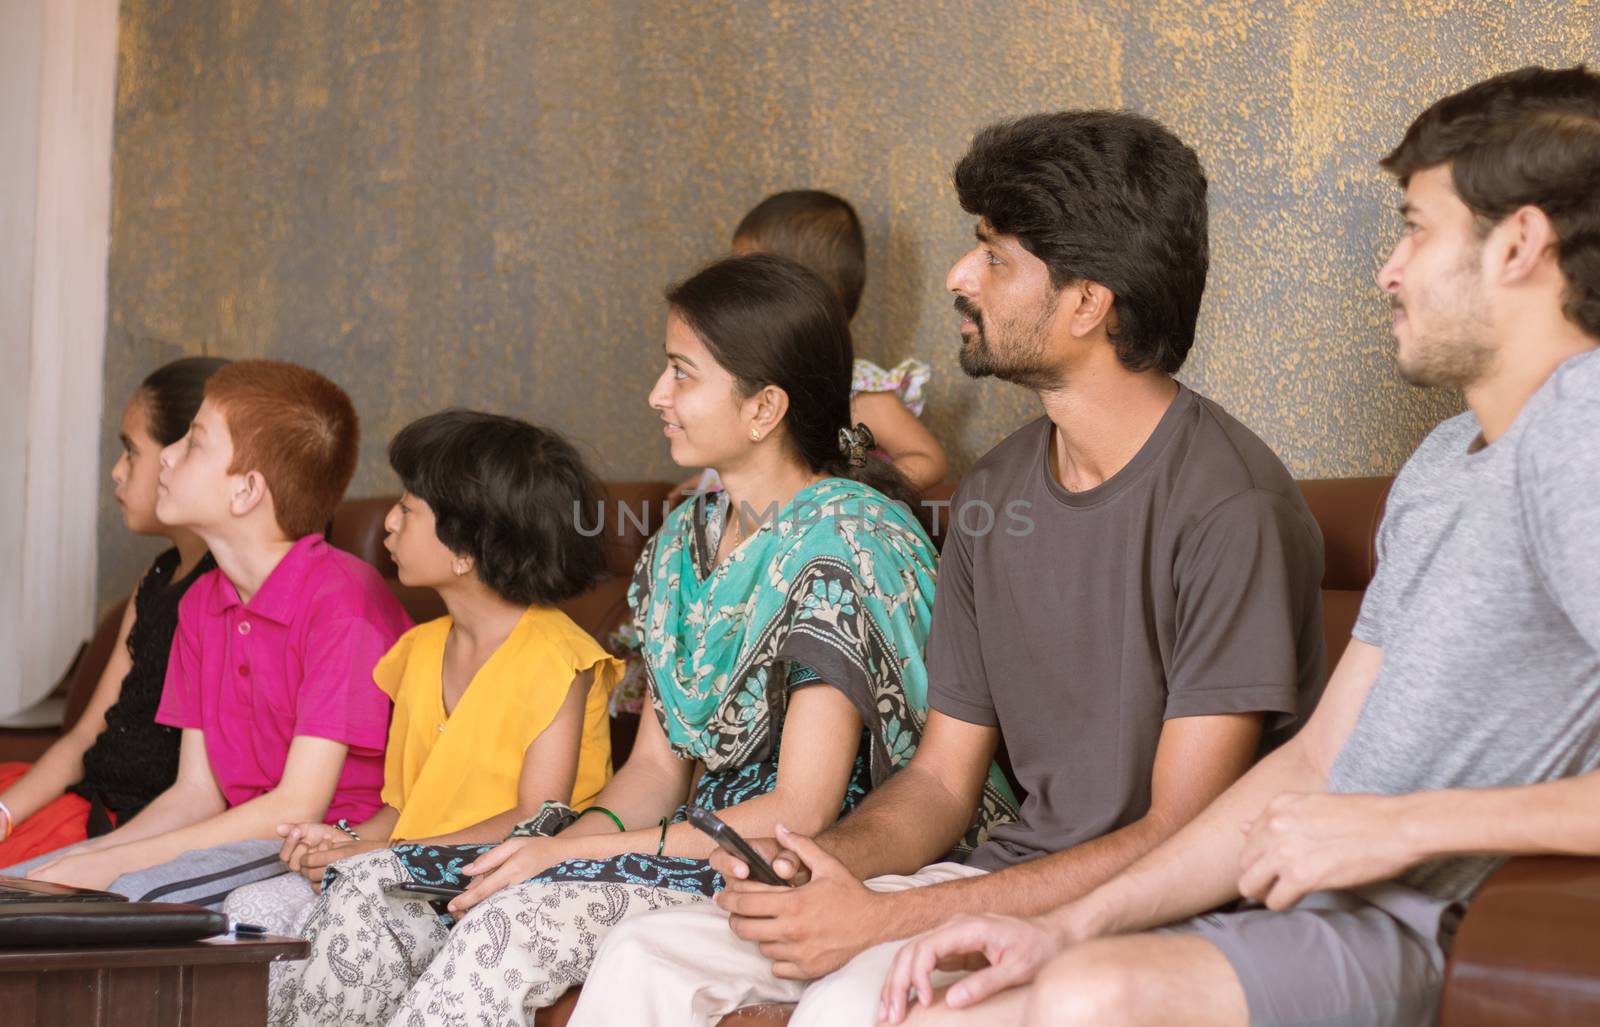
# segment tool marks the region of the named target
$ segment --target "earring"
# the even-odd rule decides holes
[[[760,442],[762,437],[758,429],[754,428],[751,428],[749,435],[752,442]]]
[[[467,572],[468,568],[465,561],[457,560],[454,565],[454,572],[458,577],[463,575]]]

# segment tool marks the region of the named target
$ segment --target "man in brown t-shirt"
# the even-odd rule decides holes
[[[972,467],[951,505],[927,658],[930,709],[922,746],[908,765],[817,840],[786,834],[754,842],[798,888],[751,883],[745,865],[719,854],[712,861],[731,883],[716,903],[732,915],[732,934],[713,907],[653,913],[613,932],[600,952],[574,1023],[627,1022],[704,1022],[750,1001],[800,1001],[791,1025],[873,1023],[896,942],[963,912],[1037,913],[1084,894],[1168,838],[1309,714],[1324,679],[1320,534],[1291,477],[1267,446],[1218,406],[1173,380],[1191,345],[1207,268],[1206,183],[1195,153],[1160,125],[1131,113],[1085,111],[1034,116],[981,131],[954,174],[963,207],[977,217],[977,246],[953,267],[947,279],[961,317],[963,370],[1035,388],[1046,414],[1004,441]],[[988,768],[1002,738],[1025,796],[1017,821],[996,829],[965,865],[940,861],[972,821]]]

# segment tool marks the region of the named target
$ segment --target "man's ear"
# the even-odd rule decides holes
[[[1492,278],[1502,284],[1522,284],[1537,273],[1547,256],[1554,257],[1557,233],[1547,214],[1537,206],[1525,205],[1506,217],[1491,231],[1487,254]]]
[[[1068,328],[1075,338],[1083,338],[1103,330],[1109,333],[1115,329],[1114,306],[1115,296],[1109,289],[1100,283],[1085,279],[1067,285],[1059,293],[1062,316],[1066,315]]]
[[[258,471],[250,471],[240,475],[231,475],[230,513],[239,517],[245,516],[268,499],[269,495],[264,476]]]

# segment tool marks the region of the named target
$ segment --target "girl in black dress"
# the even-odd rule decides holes
[[[155,514],[161,448],[182,438],[201,401],[206,380],[228,362],[219,358],[179,358],[146,377],[123,411],[120,435],[122,453],[112,471],[116,500],[128,529],[139,534],[168,538],[173,545],[156,558],[126,605],[114,650],[80,719],[34,763],[0,763],[0,868],[12,866],[75,843],[96,838],[135,813],[175,781],[181,731],[154,722],[164,682],[180,599],[193,581],[215,566],[201,540],[190,532],[161,525]]]

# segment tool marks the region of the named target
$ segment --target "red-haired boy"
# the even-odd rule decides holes
[[[106,836],[39,861],[29,876],[145,898],[218,905],[234,887],[281,872],[275,826],[283,822],[365,820],[379,807],[389,699],[372,681],[373,667],[410,622],[374,568],[326,543],[321,534],[355,471],[358,419],[346,393],[314,371],[284,362],[238,361],[212,377],[187,436],[163,450],[156,514],[163,522],[190,528],[206,542],[219,567],[196,582],[182,601],[158,721],[183,729],[177,782],[138,815]]]

